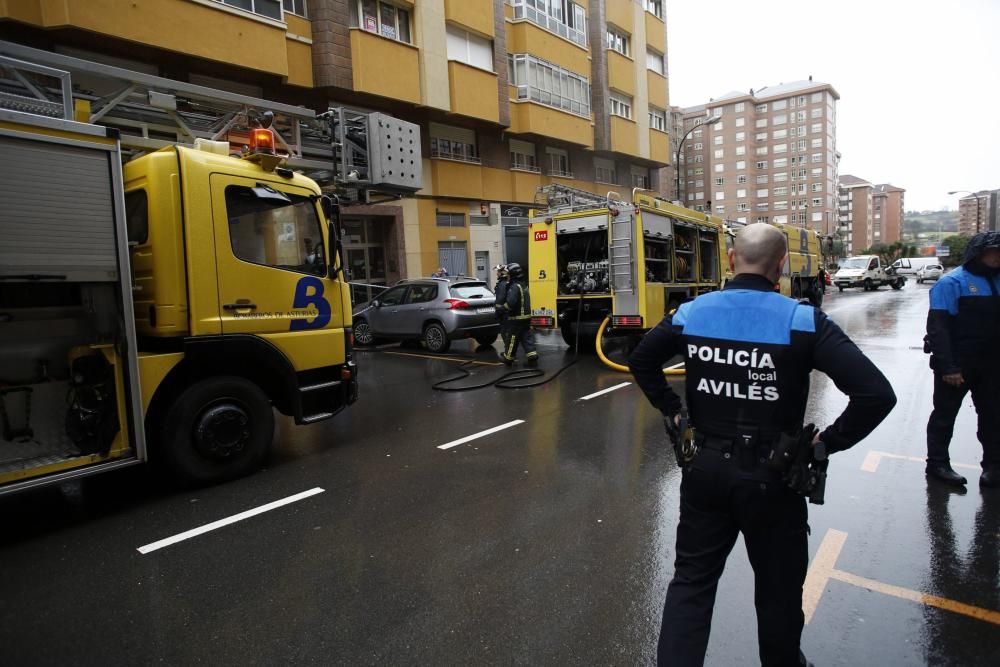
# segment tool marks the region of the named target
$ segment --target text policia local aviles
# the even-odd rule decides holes
[[[750,350],[723,349],[715,347],[688,345],[688,358],[730,366],[749,368],[748,378],[755,383],[745,386],[735,382],[702,378],[695,390],[714,395],[740,399],[771,402],[779,400],[780,396],[776,386],[759,386],[756,382],[774,382],[777,378],[771,353],[759,352],[757,348]],[[758,372],[769,368],[771,372]]]

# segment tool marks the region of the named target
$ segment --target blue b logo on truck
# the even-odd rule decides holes
[[[318,277],[308,276],[300,279],[297,283],[292,306],[293,310],[303,310],[308,309],[317,313],[312,319],[293,317],[290,324],[290,331],[299,331],[323,328],[331,321],[331,307],[328,301],[323,297],[324,291],[324,285]]]

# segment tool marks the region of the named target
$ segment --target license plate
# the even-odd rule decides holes
[[[495,309],[492,307],[480,307],[482,308],[478,308],[476,312],[480,314],[489,314],[494,313]]]

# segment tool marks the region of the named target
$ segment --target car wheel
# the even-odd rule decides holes
[[[257,385],[241,377],[223,376],[203,380],[184,389],[174,400],[164,415],[159,431],[158,446],[153,457],[159,455],[182,483],[197,485],[214,483],[250,474],[262,464],[273,439],[274,429],[273,409],[267,397]]]
[[[874,287],[873,283],[872,283],[871,279],[866,278],[864,281],[864,286],[863,284],[864,291],[873,291]]]
[[[435,353],[444,353],[449,349],[451,343],[443,326],[437,323],[431,323],[425,327],[423,334],[423,341],[428,351]]]
[[[837,286],[838,292],[842,292],[844,291],[844,287],[840,285]]]
[[[496,341],[499,335],[495,333],[493,334],[486,334],[480,335],[475,337],[477,344],[483,346],[492,346]]]
[[[905,284],[903,280],[895,280],[891,285],[892,289],[895,290],[901,290]]]
[[[367,320],[363,319],[355,319],[353,328],[355,344],[361,347],[374,345],[375,339],[373,332]]]

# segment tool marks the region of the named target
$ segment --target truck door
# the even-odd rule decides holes
[[[343,321],[335,283],[327,277],[327,256],[316,202],[310,191],[284,183],[263,183],[256,180],[214,173],[211,178],[213,214],[217,254],[219,302],[223,335],[244,334],[263,336],[284,352],[297,370],[343,363],[344,345],[331,339],[337,336],[343,337]]]

